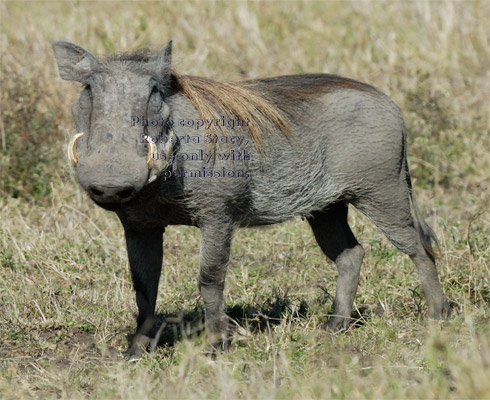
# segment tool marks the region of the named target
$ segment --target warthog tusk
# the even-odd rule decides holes
[[[68,157],[68,158],[73,165],[77,163],[79,159],[76,150],[76,146],[77,142],[81,137],[84,133],[82,132],[73,136],[68,145],[67,151]]]
[[[157,153],[157,151],[155,143],[152,142],[149,136],[145,136],[144,138],[147,144],[148,148],[147,163],[149,168],[151,169],[153,166],[154,159],[152,155]]]
[[[156,154],[156,145],[152,143],[150,138],[147,135],[145,138],[148,144],[150,151],[149,156],[151,159],[148,164],[151,170],[149,178],[148,183],[155,181],[161,172],[170,166],[171,162],[173,158],[172,154],[174,150],[174,145],[176,142],[176,137],[171,126],[168,129],[168,134],[163,146],[160,150],[159,157],[154,158],[150,156],[153,154]]]

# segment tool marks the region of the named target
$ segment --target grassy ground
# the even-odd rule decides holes
[[[490,216],[489,9],[488,1],[411,2],[359,1],[237,3],[227,2],[172,2],[165,3],[5,2],[0,3],[1,33],[0,152],[0,398],[330,398],[490,398]],[[73,41],[96,54],[160,47],[173,37],[178,72],[230,79],[307,72],[335,73],[371,83],[390,95],[402,107],[409,129],[409,160],[419,202],[442,243],[443,255],[437,262],[445,291],[461,312],[445,323],[425,320],[426,309],[416,274],[409,259],[396,251],[364,217],[353,210],[350,221],[367,252],[355,305],[361,317],[359,326],[336,336],[319,328],[330,308],[336,279],[335,267],[322,256],[307,225],[299,220],[265,229],[239,231],[234,242],[226,290],[227,311],[238,323],[231,350],[212,361],[204,355],[202,337],[194,335],[202,317],[197,287],[198,229],[177,226],[168,230],[157,310],[168,324],[163,334],[166,344],[133,365],[125,363],[120,356],[134,327],[135,306],[121,228],[115,216],[96,207],[79,189],[64,157],[64,144],[74,128],[68,111],[79,89],[59,79],[49,42],[61,39]]]

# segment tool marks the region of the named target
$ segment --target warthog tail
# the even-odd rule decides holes
[[[411,203],[414,210],[415,216],[415,224],[417,229],[423,246],[426,252],[433,262],[435,261],[435,258],[441,255],[433,249],[432,245],[432,241],[434,241],[439,251],[440,251],[440,246],[436,235],[433,230],[425,221],[422,216],[414,195],[413,190],[411,179],[408,167],[408,163],[406,161],[405,165],[406,175],[406,180],[409,190]]]

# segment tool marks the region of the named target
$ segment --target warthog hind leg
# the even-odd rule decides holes
[[[391,186],[387,186],[380,190],[369,198],[358,202],[355,206],[362,212],[382,231],[395,247],[410,257],[416,266],[427,303],[429,317],[437,319],[450,317],[451,307],[442,290],[433,256],[423,247],[421,236],[421,228],[417,229],[410,207],[408,187],[396,183]],[[425,227],[426,231],[430,229],[420,217],[416,224]],[[431,241],[430,237],[426,240]]]
[[[348,328],[350,321],[350,316],[358,285],[360,272],[364,251],[354,236],[347,222],[348,206],[343,203],[338,203],[331,206],[323,211],[314,213],[308,220],[312,229],[318,244],[326,256],[336,263],[338,271],[337,288],[333,308],[333,313],[327,324],[327,328],[334,331],[343,330]]]

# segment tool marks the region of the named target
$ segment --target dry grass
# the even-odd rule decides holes
[[[1,33],[0,218],[0,398],[329,398],[490,398],[490,282],[489,255],[490,125],[488,100],[490,92],[489,5],[486,1],[410,2],[323,2],[253,3],[239,2],[98,3],[72,2],[0,2]],[[299,220],[261,230],[241,230],[234,243],[225,299],[231,315],[240,322],[231,351],[211,362],[202,352],[202,337],[180,338],[166,331],[168,343],[136,364],[125,364],[120,355],[134,326],[135,307],[120,224],[113,215],[97,208],[81,193],[63,157],[65,140],[73,130],[68,104],[76,98],[77,88],[59,79],[49,42],[61,39],[73,41],[96,54],[163,46],[172,37],[179,73],[228,79],[308,72],[331,72],[367,82],[389,94],[403,109],[410,132],[409,159],[419,202],[441,241],[444,253],[438,264],[445,290],[462,311],[448,322],[427,322],[418,280],[409,259],[395,251],[361,214],[352,213],[351,224],[367,251],[356,302],[363,325],[337,337],[319,329],[330,306],[336,274],[333,266],[325,261],[305,223]],[[174,328],[200,316],[197,283],[198,230],[187,227],[175,227],[167,231],[158,312],[174,318]]]

